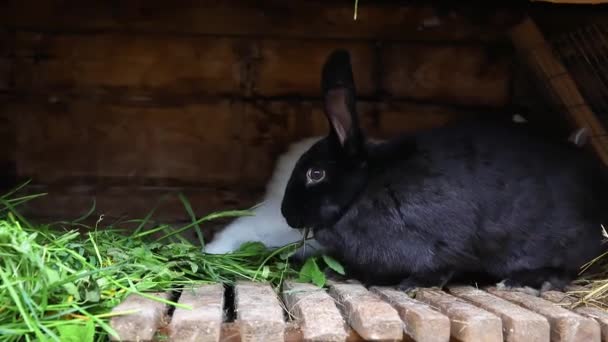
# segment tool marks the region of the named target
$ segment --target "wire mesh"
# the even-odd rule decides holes
[[[603,126],[608,128],[608,26],[603,23],[593,23],[583,27],[557,36],[549,41],[555,55],[568,70],[585,100]],[[560,101],[551,95],[553,101]]]

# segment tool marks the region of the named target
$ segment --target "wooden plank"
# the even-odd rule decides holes
[[[13,68],[11,60],[0,55],[0,91],[4,91],[9,89],[11,81],[12,73],[12,68]],[[4,38],[0,34],[0,39]]]
[[[227,101],[221,101],[216,103],[164,108],[136,107],[103,105],[87,102],[21,105],[3,109],[14,115],[16,120],[17,152],[17,171],[20,176],[34,179],[39,182],[51,183],[71,178],[96,177],[123,177],[131,179],[153,178],[160,179],[178,179],[183,182],[200,183],[206,181],[220,183],[231,182],[239,178],[242,154],[238,153],[241,146],[237,132],[242,119],[240,110]]]
[[[16,40],[15,84],[13,90],[25,93],[42,93],[48,96],[65,96],[146,103],[194,101],[198,98],[223,95],[296,96],[320,97],[320,75],[322,66],[329,53],[337,47],[335,41],[319,40],[290,40],[272,39],[244,40],[239,38],[154,35],[137,36],[107,33],[87,35],[18,33]],[[418,43],[391,43],[376,51],[373,45],[366,41],[340,42],[340,47],[350,50],[358,93],[362,96],[372,96],[383,90],[388,97],[480,106],[502,106],[507,102],[509,80],[508,65],[511,56],[507,53],[493,53],[482,45],[433,45]]]
[[[178,303],[190,306],[193,309],[176,308],[174,312],[170,323],[168,327],[169,331],[169,341],[175,341],[208,342],[219,341],[223,319],[224,299],[224,288],[222,284],[211,284],[202,286],[195,288],[187,288],[183,289]]]
[[[419,289],[416,294],[416,299],[421,301],[427,303],[449,317],[451,322],[451,337],[460,341],[494,341],[499,342],[503,341],[502,326],[500,318],[493,314],[439,290],[427,289]]]
[[[586,102],[569,72],[561,62],[553,55],[551,47],[544,37],[542,33],[531,18],[528,17],[510,31],[510,36],[514,45],[526,62],[543,82],[547,82],[548,86],[559,98],[565,107],[566,113],[575,123],[580,128],[585,127],[591,131],[590,142],[595,152],[604,163],[608,165],[608,146],[602,143],[597,137],[606,136],[605,129],[594,114]]]
[[[293,281],[286,281],[283,285],[283,296],[287,309],[295,318],[299,322],[304,341],[345,341],[348,336],[346,329],[346,324],[342,316],[333,299],[329,296],[325,290],[311,284],[298,283]]]
[[[348,323],[360,336],[366,340],[381,340],[386,341],[401,340],[403,336],[403,324],[399,316],[398,312],[387,303],[383,301],[376,295],[370,292],[363,286],[359,284],[331,283],[329,291],[330,295],[335,299],[338,306],[342,311]]]
[[[608,342],[608,312],[600,308],[589,305],[582,305],[574,308],[575,312],[583,316],[591,318],[596,320],[600,326],[602,342]],[[546,291],[541,294],[541,298],[542,298],[564,307],[569,308],[575,304],[576,299],[563,292],[555,291]]]
[[[480,46],[455,46],[445,45],[440,47],[436,46],[405,44],[394,43],[385,45],[382,50],[382,81],[383,89],[392,96],[427,100],[435,102],[471,105],[501,106],[506,104],[509,98],[508,87],[510,76],[509,64],[512,58],[512,53],[500,45],[496,47]]]
[[[550,340],[550,326],[548,321],[542,316],[486,292],[470,286],[460,286],[458,287],[450,287],[449,291],[452,295],[466,300],[477,306],[494,314],[500,317],[502,322],[504,341],[519,342],[535,341],[540,342]]]
[[[420,342],[442,342],[449,341],[450,337],[450,321],[448,317],[432,309],[425,303],[412,299],[404,292],[390,288],[374,287],[370,290],[378,295],[384,300],[391,304],[398,312],[404,324],[404,332],[409,339]]]
[[[500,36],[509,20],[505,20],[505,11],[487,13],[482,16],[490,19],[483,25],[472,21],[455,5],[437,19],[437,13],[432,6],[413,5],[409,6],[394,2],[360,2],[357,19],[353,21],[354,11],[353,3],[338,1],[310,1],[294,4],[278,0],[252,3],[244,0],[210,1],[190,1],[169,5],[163,1],[129,2],[115,4],[100,0],[88,1],[86,5],[79,2],[54,0],[42,3],[32,0],[18,1],[3,1],[0,11],[0,21],[7,26],[40,30],[106,31],[141,32],[149,33],[168,32],[180,34],[231,35],[254,36],[305,37],[350,39],[354,38],[375,39],[400,39],[442,41],[451,40],[493,40]]]
[[[168,306],[156,300],[151,299],[135,294],[131,294],[121,303],[112,310],[112,314],[129,313],[124,315],[115,316],[111,318],[110,323],[111,327],[115,330],[118,336],[110,336],[111,340],[116,341],[152,341],[155,334],[161,325],[165,323]],[[150,293],[148,294],[165,300],[170,299],[170,294],[166,292],[162,293]]]
[[[513,291],[498,290],[495,288],[488,288],[489,292],[502,298],[512,302],[546,317],[551,325],[551,341],[600,341],[601,339],[599,324],[595,321],[560,307],[544,299],[521,292]]]
[[[0,111],[0,115],[12,118],[10,133],[19,138],[11,148],[16,154],[18,175],[31,178],[38,182],[53,183],[80,178],[123,178],[134,184],[141,183],[141,179],[173,180],[177,183],[196,184],[202,183],[233,186],[262,185],[269,179],[276,159],[289,143],[299,139],[328,133],[327,120],[318,101],[272,101],[251,103],[219,101],[189,105],[161,107],[110,105],[87,101],[60,102],[54,103],[7,103]],[[424,105],[400,102],[381,103],[361,102],[359,106],[362,125],[371,136],[389,137],[400,133],[435,127],[467,116],[469,112],[444,106]]]
[[[237,323],[232,322],[230,323],[225,323],[222,325],[222,329],[220,341],[223,342],[241,342],[239,328]],[[303,337],[302,332],[297,323],[293,322],[287,322],[286,325],[284,342],[303,342]],[[365,341],[353,330],[349,328],[347,329],[348,335],[346,342],[360,342]]]
[[[284,341],[284,336],[285,324],[283,314],[283,309],[276,294],[270,285],[266,284],[242,281],[235,284],[235,308],[241,336],[241,341],[245,342],[250,341]]]
[[[13,45],[14,34],[6,30],[0,30],[0,91],[7,90],[12,85],[13,71],[13,59],[10,53],[14,50]]]
[[[15,182],[16,170],[16,140],[15,117],[9,113],[0,110],[0,187],[11,187],[15,185],[10,183]]]
[[[127,89],[136,87],[140,92],[132,95],[141,97],[140,101],[145,102],[147,97],[146,90],[163,89],[167,92],[181,94],[213,95],[240,92],[241,80],[240,62],[247,49],[239,39],[205,37],[149,35],[142,36],[114,34],[97,34],[92,36],[64,34],[38,34],[22,32],[17,34],[15,40],[15,69],[19,71],[15,73],[15,89],[27,92],[49,90],[59,95],[63,92],[69,91],[79,93],[88,92],[101,97],[107,92],[119,94]]]

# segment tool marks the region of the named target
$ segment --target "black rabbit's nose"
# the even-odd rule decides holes
[[[285,220],[286,218],[287,223],[290,227],[295,229],[299,229],[303,228],[303,222],[299,217],[289,216],[285,216],[284,214]]]
[[[298,220],[297,216],[292,215],[292,214],[288,208],[289,206],[285,204],[285,202],[284,201],[281,207],[281,213],[282,215],[285,219],[288,225],[293,228],[298,228],[300,222],[301,224],[300,220]]]
[[[304,223],[302,219],[297,215],[287,215],[283,214],[284,218],[285,218],[287,223],[291,228],[298,229],[304,228]]]

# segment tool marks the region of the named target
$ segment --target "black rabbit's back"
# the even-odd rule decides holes
[[[413,135],[389,145],[369,145],[371,160],[369,181],[363,192],[331,229],[321,229],[316,234],[317,239],[336,253],[351,271],[376,283],[397,281],[411,273],[446,272],[486,272],[500,279],[520,270],[555,268],[571,273],[600,253],[601,225],[608,211],[607,186],[604,169],[590,155],[566,142],[548,141],[518,125],[503,125],[486,122],[466,122]]]

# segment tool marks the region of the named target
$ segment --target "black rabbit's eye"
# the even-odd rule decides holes
[[[306,177],[307,175],[307,183],[312,184],[320,182],[325,178],[325,170],[320,169],[316,168],[310,168],[307,172]]]

